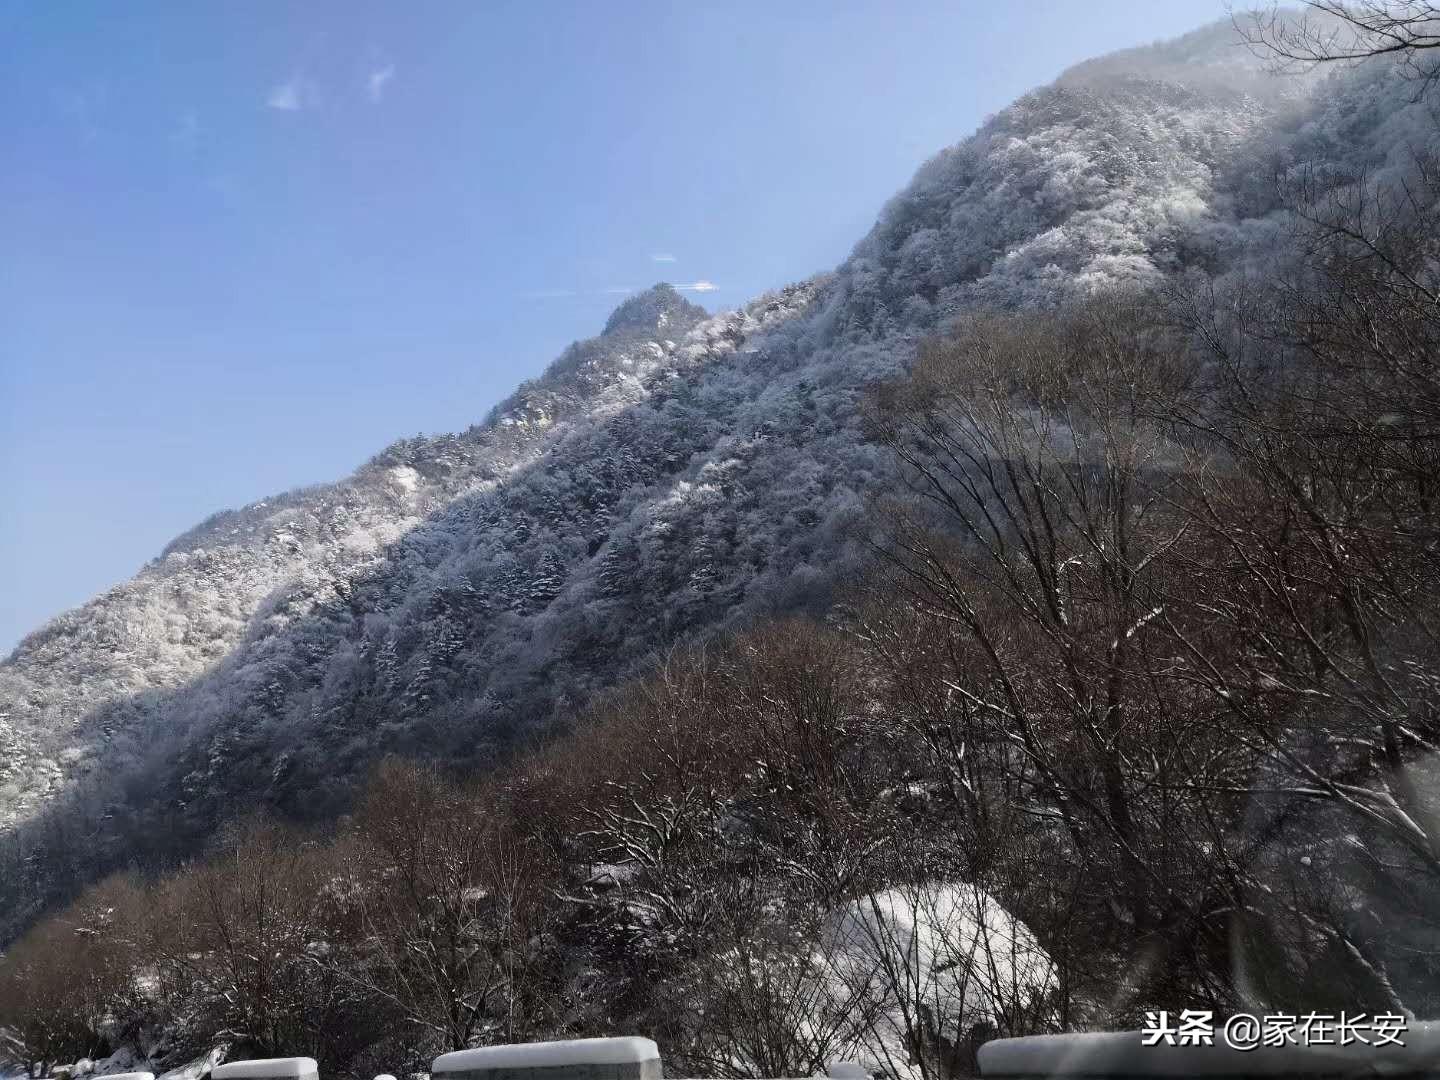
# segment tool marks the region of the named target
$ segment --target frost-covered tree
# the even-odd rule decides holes
[[[0,667],[0,708],[11,727],[0,804],[0,904],[7,934],[91,880],[136,858],[162,865],[197,851],[230,814],[263,804],[292,817],[326,820],[353,806],[369,767],[387,753],[427,754],[462,769],[486,770],[532,736],[567,726],[571,714],[679,642],[734,630],[776,614],[823,611],[871,556],[857,524],[867,500],[895,488],[895,461],[866,437],[861,413],[866,388],[910,369],[921,341],[976,308],[1043,310],[1110,288],[1168,284],[1198,272],[1222,290],[1239,279],[1280,279],[1292,270],[1306,237],[1296,186],[1342,194],[1358,182],[1407,182],[1436,141],[1432,115],[1395,59],[1294,77],[1272,73],[1222,23],[1169,42],[1086,63],[1023,98],[924,165],[838,269],[712,317],[663,285],[628,299],[597,337],[576,344],[471,430],[399,441],[339,482],[288,493],[217,515],[177,539],[135,578],[35,632]]]

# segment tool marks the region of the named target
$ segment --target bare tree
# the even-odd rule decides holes
[[[1182,980],[1192,991],[1220,1001],[1228,991],[1210,954],[1224,955],[1226,895],[1212,890],[1226,825],[1193,786],[1219,783],[1243,767],[1242,754],[1207,725],[1210,706],[1174,675],[1163,621],[1190,526],[1172,506],[1172,491],[1192,452],[1163,413],[1190,393],[1193,371],[1182,346],[1142,298],[1110,298],[1057,317],[980,316],[923,350],[911,378],[877,397],[873,430],[903,461],[912,501],[893,508],[879,548],[896,568],[895,585],[948,639],[943,679],[951,716],[970,729],[958,751],[988,755],[987,774],[1009,776],[1004,785],[1084,888],[1096,927],[1126,971],[1143,956],[1149,982]],[[1055,896],[1057,912],[1074,906],[1064,888]]]
[[[361,913],[374,953],[360,976],[413,1026],[429,1033],[443,1050],[464,1049],[482,1039],[518,1040],[544,1020],[536,1001],[527,996],[535,978],[547,891],[546,865],[538,846],[511,830],[499,807],[452,784],[430,767],[388,762],[377,771],[357,819],[358,857],[364,862]]]
[[[127,989],[127,974],[112,941],[99,936],[72,910],[47,918],[0,958],[0,1054],[23,1065],[31,1077],[47,1076],[52,1066],[62,1061],[96,1054],[108,1041],[109,1006]]]
[[[1278,5],[1250,12],[1248,18],[1236,20],[1237,28],[1252,48],[1282,64],[1312,65],[1354,61],[1377,56],[1397,56],[1420,83],[1425,93],[1440,74],[1440,7],[1431,0],[1303,0],[1304,10],[1298,17]]]
[[[1436,477],[1440,462],[1440,330],[1435,273],[1437,186],[1431,164],[1417,161],[1413,182],[1385,189],[1364,178],[1332,194],[1303,184],[1294,205],[1309,240],[1297,272],[1265,289],[1188,306],[1192,324],[1210,352],[1214,391],[1181,421],[1221,450],[1227,466],[1213,475],[1185,477],[1183,501],[1199,542],[1187,550],[1195,574],[1214,583],[1205,628],[1168,623],[1196,686],[1225,706],[1219,719],[1253,754],[1249,859],[1266,869],[1253,894],[1296,947],[1271,955],[1324,956],[1330,982],[1352,986],[1351,997],[1393,1011],[1434,1008],[1433,920],[1424,901],[1440,869],[1440,800],[1429,776],[1440,736],[1434,693],[1440,682],[1440,574],[1436,560]],[[1275,861],[1284,849],[1307,867],[1320,861],[1364,904],[1335,905],[1332,892]],[[1317,982],[1313,966],[1292,964],[1291,988]],[[1347,836],[1344,858],[1319,837]],[[1218,632],[1226,647],[1205,638]]]
[[[262,1054],[292,1053],[296,1042],[308,1042],[302,1020],[307,1012],[314,958],[323,948],[315,919],[324,882],[312,850],[284,829],[262,822],[249,822],[234,828],[212,860],[176,881],[182,912],[190,924],[192,950],[181,963],[198,965],[197,978],[205,988],[207,1026],[217,1036]]]
[[[870,1028],[874,1006],[861,989],[835,977],[834,943],[824,933],[820,912],[788,902],[778,880],[735,881],[721,887],[725,900],[709,949],[675,980],[680,1027],[686,1034],[679,1054],[687,1071],[727,1077],[820,1075],[830,1061],[851,1056]]]

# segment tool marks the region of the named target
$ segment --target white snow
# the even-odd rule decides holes
[[[977,1056],[981,1074],[986,1078],[1080,1076],[1132,1077],[1277,1076],[1383,1076],[1428,1074],[1440,1064],[1440,1022],[1411,1023],[1400,1037],[1406,1045],[1286,1046],[1239,1050],[1223,1044],[1223,1035],[1216,1033],[1216,1046],[1143,1046],[1141,1031],[1035,1036],[994,1040],[981,1047]]]
[[[535,1068],[590,1064],[628,1064],[656,1060],[660,1057],[656,1043],[648,1038],[636,1037],[612,1037],[494,1046],[447,1053],[435,1059],[432,1066],[432,1074],[479,1069],[520,1068]]]
[[[119,1077],[143,1076],[143,1072],[135,1071],[137,1065],[143,1066],[146,1062],[137,1060],[136,1054],[131,1048],[122,1046],[109,1056],[96,1060],[92,1071],[93,1075],[104,1077],[108,1080]]]
[[[418,486],[420,475],[412,466],[398,466],[390,469],[390,476],[393,482],[404,491],[413,492]]]
[[[980,888],[960,882],[934,882],[923,885],[895,888],[859,898],[831,913],[818,956],[828,971],[830,999],[859,1007],[872,1018],[856,1043],[841,1050],[863,1069],[907,1077],[922,1077],[922,1070],[910,1063],[909,1029],[932,1009],[941,1026],[925,1034],[958,1042],[977,1022],[995,1021],[1011,1008],[1038,1000],[1055,985],[1054,965],[1027,927]]]
[[[319,1072],[315,1059],[308,1057],[257,1059],[236,1061],[217,1066],[212,1071],[212,1080],[257,1080],[261,1078],[284,1077],[313,1077]]]
[[[130,1072],[126,1072],[106,1074],[105,1080],[154,1080],[154,1076],[153,1072],[145,1071],[134,1071]]]

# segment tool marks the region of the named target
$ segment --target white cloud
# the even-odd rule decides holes
[[[653,262],[660,263],[674,263],[678,260],[675,255],[667,253],[657,253],[651,254],[650,258]]]
[[[715,291],[720,287],[711,282],[703,279],[693,283],[675,285],[674,288],[680,291],[690,291],[702,293]]]
[[[269,92],[266,99],[266,106],[281,111],[297,111],[313,107],[318,102],[314,83],[298,74],[274,86]]]
[[[387,64],[369,73],[367,81],[368,94],[372,102],[378,103],[382,99],[387,85],[393,78],[395,74],[395,65]]]
[[[290,80],[272,88],[266,100],[267,107],[283,111],[295,111],[301,109],[301,101],[299,85],[297,80]]]

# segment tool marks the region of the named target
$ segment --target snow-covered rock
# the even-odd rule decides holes
[[[831,914],[820,949],[830,977],[832,997],[869,1017],[858,1043],[847,1051],[863,1071],[899,1076],[927,1075],[911,1063],[916,1042],[933,1050],[962,1043],[975,1029],[998,1023],[1007,1012],[1040,999],[1057,985],[1054,965],[1029,929],[983,890],[964,883],[947,882],[902,887],[860,897]]]

